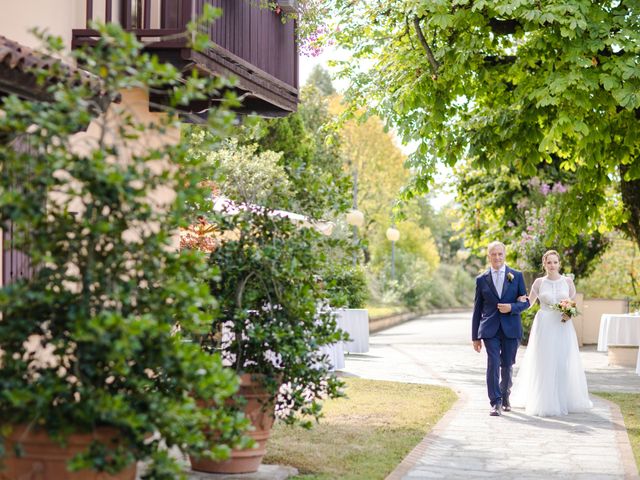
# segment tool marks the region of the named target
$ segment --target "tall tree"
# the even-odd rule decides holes
[[[574,182],[555,210],[563,216],[550,223],[552,228],[560,228],[575,237],[593,227],[593,219],[601,218],[626,232],[640,245],[640,5],[636,1],[537,0],[390,0],[383,2],[354,2],[350,0],[331,0],[334,19],[341,26],[335,35],[338,43],[349,47],[355,57],[341,64],[341,74],[353,80],[347,95],[357,109],[365,106],[389,121],[406,141],[418,141],[418,147],[411,161],[416,176],[412,191],[426,191],[440,160],[451,166],[466,157],[474,167],[485,169],[503,165],[512,170],[514,176],[532,176],[547,165],[557,165],[560,170],[573,173]]]
[[[298,112],[284,118],[265,120],[260,122],[262,128],[257,139],[251,137],[250,142],[257,141],[260,151],[273,151],[281,154],[279,163],[284,167],[293,185],[294,194],[285,208],[316,218],[330,218],[345,211],[350,205],[349,180],[342,170],[343,159],[340,153],[339,140],[335,132],[328,131],[325,127],[332,119],[328,109],[326,99],[315,86],[304,87],[301,93],[302,100]]]
[[[306,85],[312,85],[316,87],[324,96],[329,96],[337,93],[333,85],[331,77],[329,72],[320,65],[315,65],[312,70],[308,77]]]
[[[459,225],[462,215],[461,206],[452,202],[445,205],[438,209],[434,208],[433,201],[435,197],[432,192],[417,199],[415,206],[417,221],[418,225],[422,228],[428,228],[431,232],[438,248],[439,255],[444,263],[455,263],[459,261],[458,252],[464,249],[465,245],[465,241],[459,233]]]
[[[363,122],[349,120],[342,124],[340,130],[341,145],[345,162],[344,168],[351,176],[357,192],[357,207],[365,213],[365,226],[360,232],[366,241],[374,240],[376,230],[386,229],[390,225],[392,208],[399,192],[409,177],[409,172],[403,167],[406,157],[395,143],[392,135],[385,131],[383,122],[377,116],[372,116]],[[341,103],[343,98],[335,96],[330,103],[330,111],[337,115],[342,113],[346,107]],[[369,261],[369,251],[365,249],[365,260]]]

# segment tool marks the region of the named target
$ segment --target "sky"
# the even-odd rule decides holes
[[[320,65],[331,73],[332,69],[328,65],[328,60],[346,59],[348,55],[347,53],[332,46],[327,46],[319,56],[315,57],[311,57],[300,55],[299,58],[299,79],[300,85],[304,85],[306,82],[308,77],[312,70],[316,65]],[[336,89],[341,92],[345,90],[347,86],[347,82],[344,80],[334,80],[333,82]]]

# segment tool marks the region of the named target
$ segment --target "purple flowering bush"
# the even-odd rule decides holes
[[[325,25],[321,25],[304,37],[299,39],[299,51],[303,56],[312,57],[316,57],[320,55],[325,47],[333,43],[328,37],[329,30]]]
[[[515,244],[515,251],[518,267],[525,271],[543,273],[541,259],[544,252],[550,249],[555,249],[560,253],[563,269],[579,278],[589,274],[595,266],[595,262],[608,246],[610,241],[609,237],[598,232],[578,234],[574,237],[563,237],[558,234],[558,229],[549,227],[552,222],[570,221],[570,219],[562,219],[563,212],[555,194],[563,193],[555,185],[551,186],[545,184],[540,184],[540,193],[547,190],[542,187],[545,185],[549,190],[547,200],[543,207],[531,207],[524,212],[525,225]],[[553,188],[557,189],[553,193]]]
[[[471,163],[457,167],[458,185],[458,200],[461,204],[467,245],[479,250],[483,249],[489,239],[499,238],[512,247],[508,252],[510,261],[524,271],[537,275],[542,273],[541,256],[547,249],[555,249],[561,252],[564,270],[578,277],[588,274],[597,258],[602,254],[608,243],[607,237],[600,233],[599,225],[594,221],[580,223],[567,215],[567,211],[573,211],[586,201],[585,193],[574,188],[574,175],[555,165],[548,165],[538,170],[528,177],[516,168],[498,167],[490,176],[484,170],[475,168]]]

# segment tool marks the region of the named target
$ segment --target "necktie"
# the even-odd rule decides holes
[[[496,280],[495,285],[498,296],[501,296],[503,285],[502,271],[500,270],[499,269],[496,273]]]

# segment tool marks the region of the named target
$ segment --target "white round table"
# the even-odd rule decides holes
[[[640,314],[603,314],[601,318],[598,340],[597,350],[604,352],[608,351],[608,345],[640,345]]]
[[[336,320],[339,328],[343,330],[349,334],[351,340],[344,343],[344,350],[351,353],[366,353],[369,349],[369,321],[368,310],[364,309],[336,309]]]

